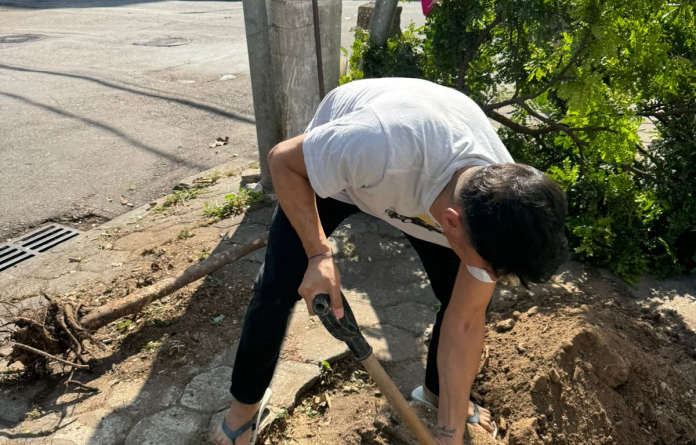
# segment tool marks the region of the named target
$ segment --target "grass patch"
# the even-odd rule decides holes
[[[313,418],[317,416],[318,412],[313,406],[311,401],[309,400],[304,400],[303,403],[303,410],[305,415],[310,418]]]
[[[320,365],[320,384],[325,386],[332,383],[334,379],[334,372],[329,362],[327,361],[322,361]]]
[[[163,202],[152,210],[154,212],[161,213],[172,207],[191,200],[194,199],[204,192],[205,186],[201,185],[181,190],[177,190],[172,194],[167,196]]]
[[[158,350],[162,345],[162,341],[149,341],[143,348],[144,351],[148,351],[149,352]]]
[[[210,256],[210,251],[209,253],[208,249],[204,249],[201,251],[197,252],[197,257],[199,261],[202,261],[206,259]]]
[[[209,179],[215,183],[219,180],[223,178],[225,176],[222,172],[218,171],[215,171],[205,175],[205,179]]]
[[[225,219],[242,213],[253,203],[262,201],[264,196],[263,192],[255,192],[242,187],[238,192],[225,196],[225,200],[224,204],[212,205],[205,203],[205,207],[203,212],[205,216],[219,220]]]
[[[354,243],[348,237],[344,237],[340,240],[339,249],[334,255],[336,257],[334,258],[345,259],[352,261],[357,261],[358,257],[356,253],[356,248]]]
[[[183,240],[190,238],[194,236],[188,229],[182,229],[179,233],[176,239]]]
[[[33,405],[31,410],[26,413],[26,418],[29,419],[34,420],[40,418],[42,413],[41,412],[41,408],[37,405]]]
[[[119,322],[116,324],[116,328],[119,332],[123,332],[125,331],[133,324],[131,320],[127,320],[125,321]]]
[[[259,169],[260,167],[260,163],[257,161],[250,163],[248,166],[249,169]]]
[[[155,247],[151,248],[144,249],[141,253],[141,256],[151,256],[160,257],[166,253],[165,250]]]

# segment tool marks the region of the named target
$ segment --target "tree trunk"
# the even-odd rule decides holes
[[[373,14],[370,25],[370,38],[375,45],[382,46],[386,44],[391,30],[398,4],[398,0],[376,0]]]
[[[137,313],[151,303],[162,298],[203,277],[265,246],[268,239],[268,233],[244,245],[234,247],[214,254],[205,260],[192,266],[173,277],[167,278],[137,292],[94,309],[79,320],[83,328],[94,331],[120,318]]]

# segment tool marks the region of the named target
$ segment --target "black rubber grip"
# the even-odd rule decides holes
[[[343,294],[341,293],[344,311],[344,317],[340,319],[336,318],[331,308],[330,299],[329,295],[325,294],[316,295],[312,305],[315,313],[332,336],[341,341],[346,343],[358,361],[363,361],[372,354],[372,348],[368,343],[361,333],[351,309]]]

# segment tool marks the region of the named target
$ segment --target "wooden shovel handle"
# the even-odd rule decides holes
[[[413,409],[408,403],[373,354],[361,362],[364,367],[370,376],[375,382],[380,390],[385,396],[390,404],[396,411],[421,445],[438,445],[438,443],[424,425]]]

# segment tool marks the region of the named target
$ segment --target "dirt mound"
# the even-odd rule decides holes
[[[498,441],[511,445],[696,444],[696,335],[675,312],[654,309],[649,302],[634,300],[623,286],[600,278],[577,286],[565,283],[538,287],[533,291],[503,289],[495,302],[487,324],[486,343],[489,355],[474,385],[484,405],[491,410],[500,429]],[[290,417],[263,442],[268,444],[327,443],[396,444],[415,443],[369,381],[363,386],[355,385],[356,362],[349,360],[338,365],[341,370],[331,386],[314,388]],[[333,408],[312,410],[318,395],[328,390],[333,400]],[[418,412],[429,423],[435,422],[434,413]],[[489,437],[471,441],[471,443],[490,443]]]
[[[491,351],[488,365],[478,377],[475,387],[483,396],[502,427],[502,437],[510,444],[679,444],[696,443],[696,371],[694,366],[696,353],[694,333],[684,325],[676,314],[659,312],[641,307],[615,289],[606,289],[601,295],[584,292],[576,288],[550,287],[535,295],[529,292],[511,293],[499,303],[488,324],[487,343]]]

